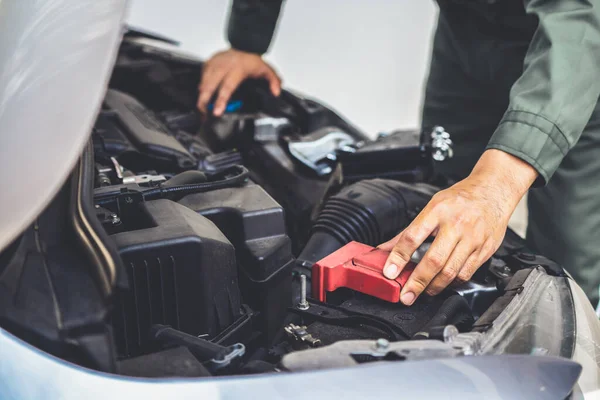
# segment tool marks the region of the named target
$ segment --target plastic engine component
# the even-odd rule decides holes
[[[141,215],[147,215],[148,220],[142,228],[112,235],[126,267],[130,288],[119,293],[113,318],[113,323],[119,356],[134,356],[153,350],[149,342],[151,325],[164,324],[192,335],[206,335],[211,339],[233,324],[241,315],[240,293],[238,288],[237,269],[234,247],[210,220],[175,202],[160,199],[139,204]]]
[[[243,156],[245,165],[253,172],[253,178],[285,208],[288,227],[288,233],[292,240],[293,251],[297,253],[305,246],[312,224],[312,216],[315,209],[332,188],[337,189],[342,182],[340,168],[335,168],[321,176],[290,153],[289,144],[313,140],[325,131],[333,129],[343,132],[357,142],[367,140],[367,136],[329,109],[311,100],[298,97],[284,90],[279,97],[273,97],[265,83],[259,80],[253,81],[249,80],[238,90],[237,97],[245,102],[240,112],[227,113],[219,118],[208,118],[199,133],[200,137],[208,143],[215,152],[233,148],[238,149]]]
[[[356,149],[351,147],[341,148],[338,152],[338,159],[342,165],[345,181],[351,182],[378,177],[413,182],[423,181],[431,175],[433,167],[430,147],[421,144],[419,131],[397,131],[386,135],[381,135],[377,140],[368,142]]]
[[[266,333],[268,342],[279,331],[286,315],[286,311],[291,302],[291,270],[294,260],[292,255],[290,239],[287,235],[283,208],[259,186],[252,182],[243,187],[223,189],[185,196],[180,203],[212,220],[234,245],[236,249],[239,268],[240,286],[244,301],[260,313],[259,322]]]
[[[338,129],[329,127],[326,127],[303,137],[302,140],[292,141],[288,143],[289,152],[294,156],[297,161],[311,170],[318,176],[325,176],[331,174],[335,168],[337,160],[336,153],[339,149],[346,148],[352,149],[357,142],[352,136]]]
[[[104,107],[95,125],[94,134],[96,153],[105,157],[118,156],[121,163],[131,169],[155,169],[157,165],[172,171],[189,169],[197,167],[197,160],[157,118],[154,113],[146,108],[134,98],[124,93],[114,90],[108,90],[105,99]]]
[[[369,245],[375,246],[391,238],[410,222],[427,203],[431,196],[426,190],[417,190],[416,186],[397,181],[380,179],[362,181],[346,187],[337,194],[329,198],[322,209],[312,229],[311,235],[298,260],[299,265],[309,268],[317,261],[349,242],[356,241]]]
[[[313,265],[312,272],[313,297],[322,302],[326,302],[326,293],[344,287],[391,302],[399,302],[401,289],[416,266],[413,262],[408,264],[397,279],[391,280],[384,277],[382,273],[384,265],[389,253],[357,242],[351,242]]]

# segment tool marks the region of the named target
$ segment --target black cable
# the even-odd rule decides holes
[[[151,339],[161,343],[174,344],[187,347],[189,349],[198,357],[203,361],[223,356],[227,353],[228,347],[217,344],[209,341],[177,330],[165,325],[156,324],[151,327]]]
[[[142,192],[145,200],[152,200],[158,198],[164,198],[171,194],[184,195],[195,193],[200,193],[225,188],[239,186],[245,183],[247,180],[249,172],[244,166],[238,165],[230,168],[226,171],[238,170],[234,176],[225,178],[221,180],[205,182],[201,183],[167,187],[162,186],[145,191]]]
[[[392,341],[405,340],[411,337],[401,328],[390,323],[384,319],[374,316],[362,314],[345,309],[341,307],[333,306],[328,304],[324,309],[333,309],[347,315],[346,317],[329,317],[311,312],[310,309],[305,311],[294,308],[290,308],[289,310],[304,317],[309,318],[315,321],[326,323],[332,325],[351,327],[357,327],[361,325],[369,326],[380,330],[386,333]],[[319,306],[319,304],[311,301],[314,305]]]
[[[245,185],[248,179],[249,172],[243,165],[236,165],[216,174],[208,176],[209,181],[192,184],[185,184],[173,186],[163,186],[163,185],[145,190],[132,190],[123,192],[124,189],[116,190],[110,193],[104,193],[100,195],[95,195],[94,203],[98,205],[109,208],[118,201],[119,196],[123,195],[139,199],[136,201],[142,201],[179,196],[181,197],[189,194],[200,193],[221,189]]]
[[[327,304],[326,307],[344,313],[348,315],[354,316],[365,317],[378,322],[379,323],[384,324],[389,327],[395,332],[407,339],[411,337],[403,329],[395,325],[390,323],[386,320],[382,318],[372,315],[367,315],[344,308],[344,307]],[[311,303],[313,302],[311,299]]]

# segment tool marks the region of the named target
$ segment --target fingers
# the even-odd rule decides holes
[[[402,233],[400,233],[390,240],[376,247],[379,249],[385,251],[392,251],[392,250],[398,241]]]
[[[229,100],[241,82],[247,78],[262,78],[267,80],[271,91],[275,97],[280,95],[281,89],[281,80],[273,68],[269,65],[258,55],[233,49],[230,49],[216,54],[205,64],[199,89],[199,95],[197,104],[197,108],[204,114],[207,112],[208,106],[215,93],[219,91],[215,101],[213,113],[216,117],[222,115],[226,109]]]
[[[464,240],[458,242],[452,253],[448,259],[445,266],[433,279],[426,289],[426,293],[433,296],[438,294],[456,279],[460,272],[467,264],[467,260],[473,253],[473,249],[469,242]]]
[[[243,74],[241,69],[231,69],[223,79],[220,86],[218,96],[215,102],[214,111],[214,116],[221,116],[225,110],[230,97],[237,88],[244,78],[244,74]]]
[[[427,206],[413,221],[408,227],[395,238],[381,246],[380,249],[390,248],[389,243],[395,241],[384,267],[383,272],[384,276],[389,279],[396,279],[410,260],[412,255],[418,248],[438,226],[438,218],[436,213],[431,212]]]
[[[459,282],[465,282],[471,279],[473,275],[482,264],[491,257],[497,249],[493,237],[483,241],[482,236],[461,237],[448,258],[444,261],[439,261],[444,259],[447,249],[451,247],[455,237],[442,227],[441,233],[430,249],[437,247],[434,253],[428,252],[412,274],[403,289],[400,300],[407,305],[411,305],[424,289],[428,295],[437,295],[454,281]],[[441,238],[445,239],[443,244]],[[406,304],[411,300],[411,304]]]
[[[264,77],[268,82],[269,84],[270,90],[275,97],[279,96],[281,92],[281,79],[277,74],[272,68],[267,68],[267,70]]]
[[[510,209],[505,209],[496,200],[503,184],[498,187],[488,186],[486,181],[476,177],[469,177],[432,197],[427,206],[408,227],[397,237],[379,246],[383,250],[392,249],[382,272],[388,279],[396,279],[416,251],[431,234],[435,239],[408,278],[400,293],[400,301],[406,305],[411,305],[424,291],[432,295],[438,294],[451,283],[469,280],[480,266],[494,253],[502,242],[507,226]]]
[[[475,251],[466,259],[464,264],[456,277],[456,281],[462,283],[469,281],[477,269],[483,262],[479,261],[480,257],[479,252]]]
[[[213,95],[223,79],[223,78],[228,71],[221,68],[213,67],[209,64],[207,64],[203,73],[199,89],[199,96],[197,104],[197,108],[203,113],[207,113],[207,107]]]
[[[238,66],[228,69],[208,65],[203,75],[199,90],[199,97],[197,107],[201,112],[206,113],[209,102],[218,88],[218,95],[215,103],[213,112],[215,116],[219,116],[223,114],[230,98],[242,81],[248,77],[248,73],[242,68]],[[255,77],[262,77],[268,81],[270,90],[274,96],[279,96],[281,92],[281,80],[277,74],[272,69],[267,67],[263,72]]]
[[[224,112],[227,106],[227,104],[232,95],[243,80],[250,76],[267,79],[270,89],[274,96],[279,96],[281,89],[281,81],[277,74],[270,68],[265,66],[264,72],[259,73],[256,75],[249,75],[247,71],[242,68],[238,67],[231,68],[221,79],[217,98],[216,99],[213,112],[215,116],[221,116]]]
[[[473,252],[465,262],[463,266],[457,276],[455,281],[462,282],[466,282],[470,280],[473,275],[481,265],[485,262],[494,254],[497,249],[492,238],[488,238],[480,248]]]
[[[411,305],[439,273],[444,270],[451,255],[456,247],[460,237],[458,230],[453,227],[445,228],[442,227],[438,235],[425,255],[410,276],[408,280],[402,289],[400,299],[403,304],[407,305]]]

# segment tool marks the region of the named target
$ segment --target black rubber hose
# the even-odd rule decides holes
[[[424,327],[417,333],[413,337],[413,339],[426,339],[430,337],[430,333],[432,329],[445,326],[451,324],[455,324],[459,322],[463,324],[473,320],[472,313],[467,300],[463,297],[457,294],[455,294],[447,298],[436,313]]]
[[[416,187],[399,181],[379,179],[361,181],[346,187],[326,201],[312,229],[311,235],[305,247],[298,258],[297,264],[305,268],[311,268],[314,263],[351,241],[357,241],[374,246],[388,240],[409,224],[412,220],[431,198],[431,194]]]
[[[219,357],[227,352],[228,348],[180,331],[174,329],[169,326],[154,324],[151,329],[151,338],[152,340],[167,344],[175,344],[186,347],[192,351],[196,356],[200,357],[203,361]]]
[[[189,170],[178,174],[174,176],[162,184],[163,188],[194,184],[204,183],[207,182],[208,178],[205,173],[195,170]]]
[[[326,255],[333,253],[338,249],[343,246],[343,242],[325,232],[316,231],[310,238],[297,261],[297,265],[306,268],[310,271],[314,263],[322,258]]]
[[[220,189],[242,185],[247,181],[249,172],[244,166],[236,166],[229,169],[228,171],[236,171],[235,175],[221,180],[204,182],[200,183],[180,185],[176,186],[165,186],[165,185],[142,192],[145,200],[150,200],[168,197],[172,195],[183,196],[188,194],[199,193]]]
[[[160,186],[143,190],[140,188],[131,192],[138,196],[141,195],[144,200],[154,200],[164,198],[169,198],[173,200],[189,194],[200,193],[221,189],[245,185],[249,176],[249,172],[244,166],[238,165],[226,169],[219,173],[207,176],[208,180],[201,183],[203,173],[195,174],[187,174],[183,175],[178,178],[174,177]],[[96,195],[94,200],[97,205],[109,208],[116,203],[119,196],[123,193],[119,186],[114,191]],[[194,179],[197,183],[181,184]]]

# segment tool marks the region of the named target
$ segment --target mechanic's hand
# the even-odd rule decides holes
[[[408,227],[393,239],[379,246],[382,250],[391,251],[382,273],[389,279],[395,279],[410,260],[413,253],[431,235],[435,236],[435,240],[410,276],[401,293],[401,302],[410,306],[423,291],[430,295],[436,295],[455,280],[461,282],[468,281],[479,267],[494,254],[503,240],[509,219],[520,200],[537,177],[537,171],[527,163],[507,153],[497,150],[486,150],[469,176],[451,187],[436,194],[422,211]]]
[[[217,53],[213,56],[204,64],[202,78],[199,88],[199,96],[197,107],[202,113],[206,113],[208,104],[216,90],[218,90],[218,95],[215,103],[213,112],[215,116],[220,116],[224,111],[230,97],[241,82],[248,78],[265,78],[269,83],[270,89],[274,96],[279,96],[281,89],[281,80],[273,68],[263,60],[261,56],[255,54],[232,49]]]

